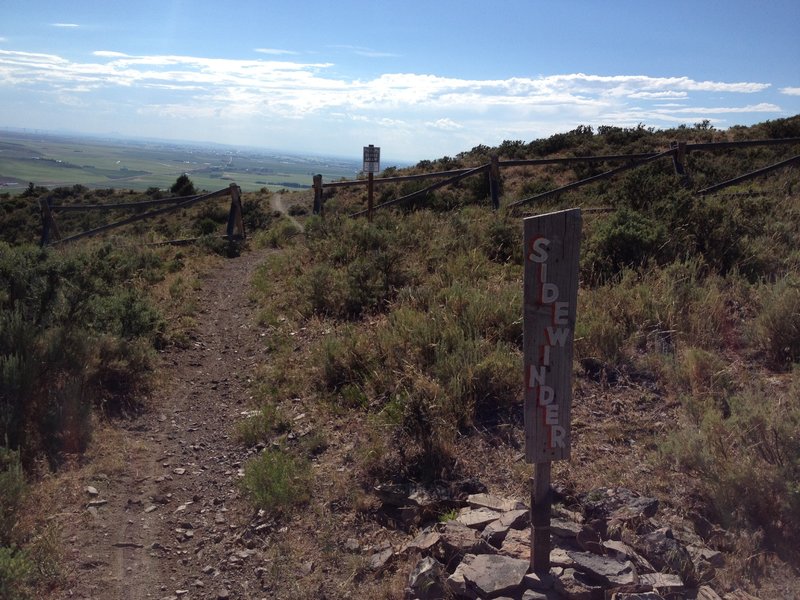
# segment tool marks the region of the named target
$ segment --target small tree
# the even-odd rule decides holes
[[[183,197],[184,196],[191,196],[196,194],[196,190],[192,182],[186,173],[184,173],[178,177],[175,183],[171,186],[170,191],[175,195]]]

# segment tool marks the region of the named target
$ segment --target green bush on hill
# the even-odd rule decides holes
[[[136,286],[137,279],[152,280],[162,276],[159,261],[151,252],[114,248],[108,245],[75,249],[62,253],[25,246],[11,247],[3,243],[0,247],[0,350],[0,438],[12,448],[21,450],[24,462],[30,462],[41,452],[52,462],[58,462],[61,451],[76,452],[85,448],[90,432],[90,411],[93,404],[115,412],[135,400],[137,389],[146,379],[149,362],[148,351],[160,338],[164,323]]]

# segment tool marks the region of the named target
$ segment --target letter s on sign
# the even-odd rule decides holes
[[[534,238],[530,243],[530,252],[528,257],[532,262],[541,263],[545,262],[547,260],[550,240],[544,237],[540,236]]]

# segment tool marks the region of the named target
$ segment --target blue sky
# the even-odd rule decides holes
[[[456,154],[480,144],[496,145],[506,139],[529,141],[582,125],[652,126],[660,129],[709,119],[718,129],[800,114],[800,0],[663,0],[437,1],[204,1],[168,0],[135,2],[0,0],[0,126],[212,142],[360,158],[362,145],[380,145],[383,157],[413,161]]]

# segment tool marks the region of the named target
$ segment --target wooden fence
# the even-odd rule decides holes
[[[509,203],[506,208],[514,208],[560,194],[595,182],[613,177],[621,173],[667,157],[671,157],[676,175],[688,187],[688,173],[686,167],[686,158],[692,151],[712,151],[759,146],[800,144],[800,138],[775,139],[700,143],[671,142],[669,149],[663,151],[637,154],[545,158],[516,160],[499,160],[495,155],[489,162],[476,167],[412,175],[377,178],[373,179],[374,185],[430,179],[441,179],[425,188],[387,201],[379,205],[352,213],[352,217],[367,215],[371,217],[372,211],[421,197],[437,189],[457,182],[470,176],[481,175],[488,179],[492,207],[498,209],[500,205],[501,169],[513,167],[579,163],[620,162],[624,163],[607,171],[542,193]],[[791,158],[697,191],[696,195],[704,195],[800,162],[800,154]],[[313,177],[314,200],[313,209],[314,214],[321,214],[324,202],[324,191],[339,188],[369,185],[368,179],[331,182],[323,182],[321,174]]]
[[[39,201],[42,219],[41,246],[62,244],[93,236],[119,227],[165,214],[192,206],[203,201],[230,196],[231,203],[226,233],[227,240],[245,239],[245,232],[242,217],[241,189],[233,182],[229,187],[218,191],[194,196],[174,197],[136,202],[100,204],[84,204],[54,205],[51,198]],[[63,212],[105,211],[138,209],[164,205],[169,205],[139,214],[64,238],[61,237],[54,213]]]

